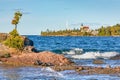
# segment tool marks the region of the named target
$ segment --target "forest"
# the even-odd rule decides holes
[[[66,28],[66,30],[52,31],[48,29],[45,31],[41,31],[41,36],[120,36],[120,24],[115,24],[117,25],[109,26],[103,26],[97,29],[93,30],[85,31],[84,29],[84,31],[80,28],[81,29],[77,29],[69,30],[71,29],[67,30]]]

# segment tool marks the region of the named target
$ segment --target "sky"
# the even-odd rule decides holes
[[[14,25],[11,24],[11,22],[14,16],[15,11],[16,11],[20,10],[23,14],[23,15],[20,20],[20,22],[18,25],[18,30],[21,35],[40,35],[41,30],[42,31],[46,31],[47,29],[52,30],[60,30],[69,29],[80,28],[81,23],[83,23],[83,25],[88,26],[92,29],[96,29],[102,26],[102,25],[105,26],[119,24],[120,22],[120,4],[119,6],[120,0],[0,0],[0,32],[4,32],[7,33],[14,29]],[[68,26],[65,25],[68,24]]]

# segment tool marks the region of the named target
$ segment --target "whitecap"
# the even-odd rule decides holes
[[[108,59],[119,54],[120,53],[114,52],[106,52],[102,53],[98,52],[86,52],[86,53],[79,55],[74,55],[70,56],[73,58],[82,59],[92,59],[101,58]]]
[[[42,75],[47,76],[51,76],[60,77],[64,77],[63,74],[60,73],[56,71],[49,67],[45,67],[47,68],[42,68],[41,71]]]
[[[68,52],[63,52],[63,54],[70,54],[68,55],[80,54],[83,52],[83,49],[79,48],[75,48],[73,49]]]

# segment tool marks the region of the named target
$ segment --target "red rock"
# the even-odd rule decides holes
[[[8,63],[15,65],[13,64],[18,65],[34,65],[35,61],[38,60],[44,63],[50,63],[54,65],[61,65],[59,66],[63,65],[67,65],[71,63],[71,61],[66,58],[62,55],[53,53],[52,52],[44,51],[45,52],[35,53],[27,53],[26,55],[26,53],[19,55],[15,55],[10,58],[8,58],[6,63],[10,64]]]

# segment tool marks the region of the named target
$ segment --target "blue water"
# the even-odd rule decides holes
[[[0,67],[0,80],[120,80],[120,75],[113,75],[115,74],[111,75],[100,74],[98,75],[81,75],[77,73],[73,70],[69,70],[57,72],[48,67],[49,68],[38,68],[28,67],[24,67],[18,68],[20,67],[14,68],[6,68]]]
[[[105,67],[108,65],[113,66],[111,67],[120,66],[120,61],[118,60],[110,60],[109,58],[118,54],[120,54],[120,37],[69,37],[71,36],[65,37],[44,37],[36,35],[32,36],[28,35],[30,36],[26,36],[30,39],[33,40],[35,48],[40,51],[51,51],[59,54],[63,54],[67,57],[69,58],[73,61],[78,65],[89,66],[100,66]],[[47,68],[33,67],[20,67],[12,68],[4,67],[0,66],[0,80],[120,80],[120,74],[118,75],[113,74],[111,75],[102,74],[96,75],[98,74],[92,75],[81,75],[79,74],[73,70],[60,71],[60,72],[55,71],[48,67]],[[99,58],[100,58],[106,63],[102,64],[94,64],[92,63],[94,59]]]
[[[69,37],[71,36],[65,37],[50,37],[34,36],[28,36],[28,38],[34,41],[34,45],[38,50],[42,51],[47,50],[55,52],[60,53],[63,51],[70,50],[76,48],[80,48],[84,49],[85,52],[90,51],[99,51],[103,52],[108,51],[113,51],[120,52],[120,37]]]

